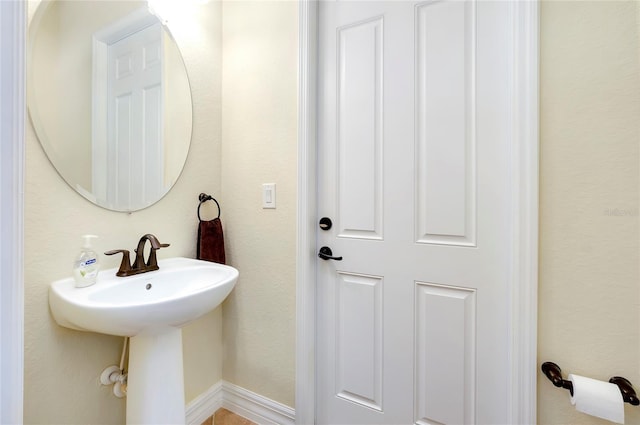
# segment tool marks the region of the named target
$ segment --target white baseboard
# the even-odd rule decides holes
[[[295,425],[295,410],[285,405],[262,396],[230,383],[223,381],[223,396],[222,407],[248,419],[260,425]]]
[[[223,381],[219,381],[195,399],[188,403],[186,407],[186,425],[200,425],[217,411],[222,406],[223,392],[222,388],[223,384]]]
[[[225,381],[220,381],[188,404],[186,408],[186,425],[200,425],[221,407],[252,421],[260,425],[295,425],[295,409]]]

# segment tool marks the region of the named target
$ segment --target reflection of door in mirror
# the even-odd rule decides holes
[[[149,200],[159,198],[164,191],[163,182],[164,149],[163,144],[163,37],[161,25],[144,13],[134,13],[94,34],[93,125],[92,155],[93,185],[92,191],[98,204],[118,210],[134,210],[149,204]]]
[[[149,207],[162,198],[174,185],[182,172],[189,150],[192,126],[192,105],[188,77],[180,51],[168,30],[149,12],[146,0],[100,1],[54,0],[40,3],[30,23],[27,86],[29,113],[32,123],[42,147],[61,177],[76,191],[94,204],[116,211],[134,211]],[[122,92],[112,95],[112,120],[120,126],[113,138],[127,135],[132,150],[128,152],[120,147],[109,153],[109,102],[108,77],[116,74],[108,70],[110,48],[119,42],[154,25],[160,29],[160,45],[143,53],[147,66],[158,65],[161,78],[161,85],[150,82],[138,96],[132,88],[129,99]],[[155,155],[138,153],[143,145],[148,147],[153,134],[158,136]],[[137,65],[132,52],[131,61],[124,60],[116,65],[134,72]],[[127,173],[113,171],[124,164],[130,164]],[[113,177],[108,181],[108,168],[112,168]],[[107,165],[108,158],[114,159],[116,165]],[[126,183],[127,187],[118,187],[118,180]],[[160,103],[152,108],[153,98]],[[135,131],[133,125],[143,125]],[[130,109],[126,114],[125,105]]]

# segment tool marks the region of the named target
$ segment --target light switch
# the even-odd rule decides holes
[[[276,209],[276,200],[275,183],[264,183],[263,186],[263,209]]]

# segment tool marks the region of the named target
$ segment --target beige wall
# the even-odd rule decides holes
[[[225,232],[228,242],[228,261],[240,270],[240,277],[234,293],[223,303],[224,379],[289,406],[294,406],[295,358],[295,266],[297,115],[297,4],[292,1],[224,1],[223,8],[223,115],[222,179]],[[263,183],[276,183],[277,210],[262,209],[261,187]]]
[[[129,214],[111,212],[93,205],[77,194],[60,178],[45,156],[30,125],[27,130],[26,152],[25,259],[25,423],[42,423],[51,424],[124,423],[124,401],[114,397],[109,389],[98,385],[98,376],[106,366],[119,363],[123,339],[64,329],[55,324],[49,313],[47,293],[50,281],[71,276],[71,264],[80,246],[82,234],[91,233],[101,236],[96,243],[97,252],[115,248],[133,249],[139,237],[148,232],[156,234],[162,242],[171,243],[171,247],[159,251],[159,257],[180,256],[195,257],[198,194],[203,191],[218,197],[220,190],[220,152],[221,140],[220,113],[221,89],[221,3],[213,1],[205,5],[180,7],[190,24],[174,20],[169,25],[182,50],[193,91],[194,125],[191,148],[183,174],[171,192],[162,200],[148,209]],[[184,334],[185,389],[187,402],[199,395],[222,378],[222,309],[220,308],[185,328]],[[118,267],[119,259],[100,255],[102,268]]]
[[[539,362],[554,361],[562,367],[565,374],[572,373],[605,380],[614,375],[626,376],[640,390],[640,292],[639,253],[640,131],[639,2],[585,1],[574,2],[544,1],[541,8],[541,120],[539,318]],[[569,403],[567,394],[556,388],[539,373],[538,420],[539,424],[602,424],[609,423],[576,412]],[[640,423],[640,409],[626,405],[626,423]]]
[[[164,88],[164,99],[163,103],[164,111],[164,117],[183,117],[179,119],[164,119],[164,131],[163,135],[164,145],[164,190],[170,189],[180,176],[184,158],[188,155],[190,138],[189,138],[192,122],[183,112],[190,108],[191,96],[185,96],[185,93],[190,93],[191,91],[179,48],[168,33],[163,32],[164,52],[163,71],[165,76],[163,80]]]

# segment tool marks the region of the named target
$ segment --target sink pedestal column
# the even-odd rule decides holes
[[[157,334],[142,334],[130,338],[129,362],[127,392],[126,420],[127,424],[185,424],[185,411],[182,346],[182,329],[169,329]]]

